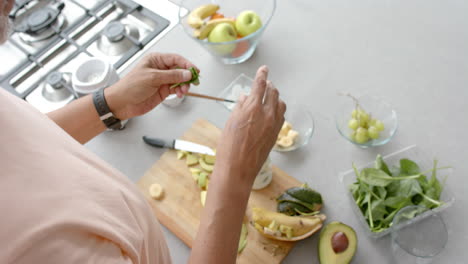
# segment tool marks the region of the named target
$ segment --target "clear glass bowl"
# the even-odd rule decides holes
[[[415,145],[413,145],[383,157],[383,159],[389,166],[399,164],[399,160],[403,158],[411,159],[419,165],[422,171],[434,168],[433,167],[433,160],[434,156],[429,155],[427,151],[424,151]],[[398,224],[394,225],[390,228],[381,232],[377,233],[371,231],[365,218],[358,206],[357,206],[349,189],[349,186],[356,181],[356,176],[353,169],[340,173],[340,179],[343,185],[345,194],[349,199],[352,209],[358,218],[367,235],[374,238],[379,238],[387,235],[395,228],[399,228]],[[444,204],[434,209],[429,210],[420,216],[420,218],[424,218],[440,212],[450,207],[454,203],[455,199],[448,185],[444,183],[440,199]],[[449,169],[445,169],[438,172],[438,179],[443,183],[443,178],[452,179],[453,169]],[[374,167],[374,160],[362,166],[357,166],[358,170],[369,167]]]
[[[356,108],[356,104],[350,97],[342,97],[342,103],[335,116],[336,127],[341,135],[350,142],[360,147],[365,148],[383,145],[389,142],[396,132],[398,123],[397,118],[397,114],[390,104],[378,97],[366,95],[359,98],[357,98],[362,109],[369,113],[372,118],[378,119],[384,123],[385,129],[380,133],[380,137],[377,139],[372,139],[365,143],[361,144],[356,142],[350,138],[350,134],[354,131],[348,127],[348,123],[351,118],[352,111]]]
[[[426,264],[431,263],[433,258],[441,252],[446,246],[448,239],[448,234],[446,226],[440,214],[428,212],[427,208],[413,205],[401,209],[395,216],[392,223],[399,228],[392,228],[391,232],[392,236],[392,251],[396,263],[415,264]],[[415,218],[411,216],[416,215]]]
[[[290,147],[286,148],[282,148],[277,145],[272,149],[279,152],[286,152],[295,150],[308,144],[314,132],[314,120],[310,112],[308,111],[306,106],[293,102],[287,101],[287,109],[285,115],[285,120],[292,124],[292,129],[297,131],[299,135],[294,144]],[[243,74],[241,74],[233,80],[218,96],[218,97],[236,101],[242,93],[246,95],[250,94],[252,83],[253,85],[253,79]],[[217,101],[230,112],[234,108],[235,104],[233,103]]]
[[[280,152],[286,152],[295,150],[308,144],[308,143],[312,137],[314,130],[314,122],[313,118],[311,114],[304,105],[299,104],[291,102],[286,102],[287,108],[285,115],[285,120],[291,124],[293,129],[299,133],[299,135],[294,144],[290,147],[284,148],[277,145],[274,146],[273,150]]]
[[[217,0],[183,0],[180,2],[179,17],[179,21],[187,35],[206,49],[211,54],[226,64],[236,64],[241,63],[247,60],[252,56],[263,33],[267,27],[273,15],[276,8],[276,0],[248,0],[239,1]],[[255,32],[242,38],[233,41],[214,43],[207,41],[207,39],[201,40],[193,36],[194,29],[187,24],[187,14],[192,10],[202,5],[211,3],[212,4],[217,4],[221,7],[219,11],[227,17],[231,17],[235,18],[240,12],[247,10],[252,10],[258,14],[262,21],[262,27]]]

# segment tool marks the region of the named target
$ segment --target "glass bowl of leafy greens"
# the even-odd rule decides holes
[[[444,210],[452,205],[455,199],[445,182],[453,172],[453,168],[442,166],[425,152],[414,145],[383,157],[378,155],[375,161],[358,167],[353,164],[353,169],[340,174],[346,195],[350,198],[352,209],[370,237],[377,238],[382,237],[390,233],[393,227],[398,229],[398,225],[393,225],[393,220],[396,214],[403,208],[414,205],[425,207],[429,210],[422,217],[426,217]]]

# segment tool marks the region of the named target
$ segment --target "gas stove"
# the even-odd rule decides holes
[[[0,86],[8,91],[25,100],[43,112],[48,112],[61,107],[78,97],[71,87],[71,71],[83,60],[90,57],[101,57],[112,63],[119,74],[123,71],[157,41],[175,26],[178,22],[179,7],[167,0],[88,0],[84,1],[72,0],[17,0],[10,17],[14,25],[14,31],[4,45],[0,46],[0,58],[5,62],[0,64]]]

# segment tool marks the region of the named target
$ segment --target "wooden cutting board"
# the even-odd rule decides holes
[[[137,184],[149,201],[158,220],[191,248],[199,225],[200,217],[203,208],[200,201],[200,191],[189,170],[184,160],[177,160],[175,150],[168,150],[161,157],[144,175]],[[293,242],[282,242],[268,239],[261,236],[249,222],[248,227],[247,247],[237,256],[237,263],[280,263],[294,246]],[[273,166],[273,181],[265,188],[251,193],[246,214],[250,221],[251,207],[261,207],[276,211],[276,199],[285,189],[295,186],[299,186],[301,183],[278,168]],[[222,131],[206,120],[199,120],[180,138],[215,148],[220,137]],[[148,187],[155,182],[162,185],[165,191],[164,199],[160,201],[151,199],[148,192]]]

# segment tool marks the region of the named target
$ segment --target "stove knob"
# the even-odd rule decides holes
[[[64,87],[63,84],[65,82],[65,78],[64,80],[62,73],[58,72],[52,72],[46,77],[46,81],[52,88],[56,89],[60,89]]]

